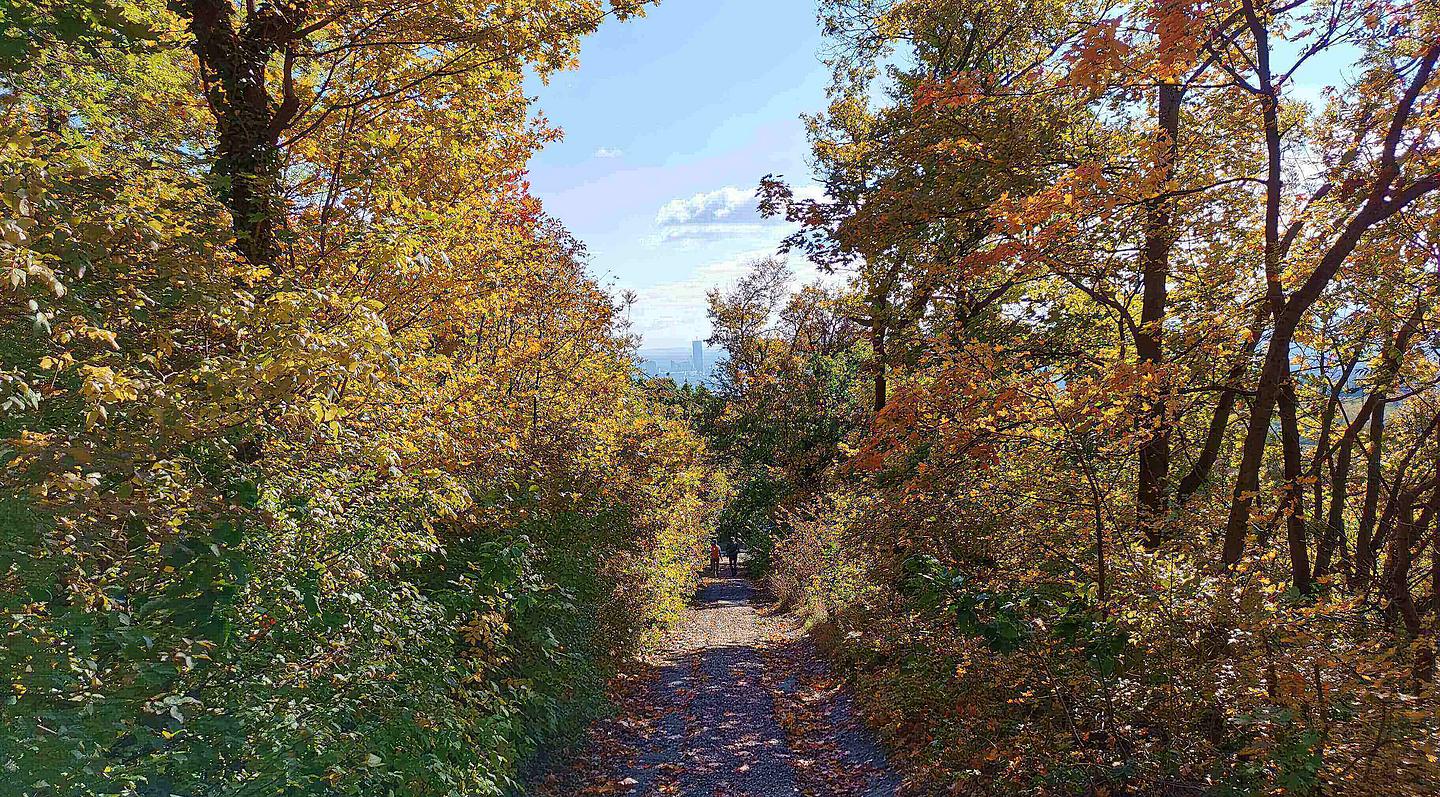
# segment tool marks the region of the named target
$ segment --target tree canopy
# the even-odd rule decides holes
[[[521,794],[527,768],[600,713],[615,668],[654,647],[692,597],[710,539],[743,540],[752,570],[825,641],[916,792],[979,795],[1428,795],[1440,793],[1440,326],[1440,6],[1423,0],[820,0],[831,89],[807,125],[818,193],[776,174],[758,180],[759,209],[793,225],[779,252],[708,295],[713,344],[725,357],[702,388],[641,378],[622,305],[588,273],[586,247],[529,191],[528,159],[559,135],[533,107],[524,82],[576,67],[581,39],[605,23],[643,17],[649,0],[13,0],[0,11],[0,551],[0,793],[23,795]]]
[[[5,15],[7,46],[0,115],[4,183],[0,279],[4,283],[1,449],[6,465],[0,516],[4,691],[0,756],[14,794],[497,794],[513,787],[521,763],[595,711],[608,669],[655,638],[693,590],[692,559],[725,490],[684,421],[633,379],[632,346],[613,301],[585,272],[586,250],[527,192],[526,159],[554,135],[531,111],[521,77],[573,67],[578,40],[607,18],[639,14],[642,3],[141,2],[21,5]]]

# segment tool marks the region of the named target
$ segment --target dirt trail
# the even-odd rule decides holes
[[[539,797],[578,795],[680,795],[684,797],[891,797],[897,793],[898,780],[886,770],[882,754],[854,716],[847,695],[791,619],[769,613],[750,581],[740,578],[709,578],[665,651],[646,666],[619,682],[615,696],[619,715],[596,725],[579,756],[563,771],[552,774],[533,791]]]

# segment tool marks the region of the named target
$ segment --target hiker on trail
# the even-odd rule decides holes
[[[726,552],[729,563],[731,574],[733,576],[737,575],[737,564],[739,549],[738,542],[733,538],[727,543]]]
[[[711,569],[714,576],[718,577],[719,573],[720,553],[720,548],[717,541],[712,541],[710,553],[710,559]]]

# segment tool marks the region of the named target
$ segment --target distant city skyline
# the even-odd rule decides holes
[[[677,346],[659,347],[643,347],[636,352],[636,365],[651,378],[671,378],[679,384],[709,384],[713,377],[713,368],[723,356],[723,351],[720,357],[707,357],[705,340],[693,340],[689,350]]]

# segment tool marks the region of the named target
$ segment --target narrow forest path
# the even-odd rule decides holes
[[[568,768],[548,776],[534,791],[544,797],[571,795],[680,795],[684,797],[831,797],[889,797],[897,793],[898,781],[885,767],[882,753],[854,715],[848,696],[793,619],[773,613],[749,579],[734,577],[706,579],[697,598],[661,655],[616,682],[617,716],[597,724]]]

